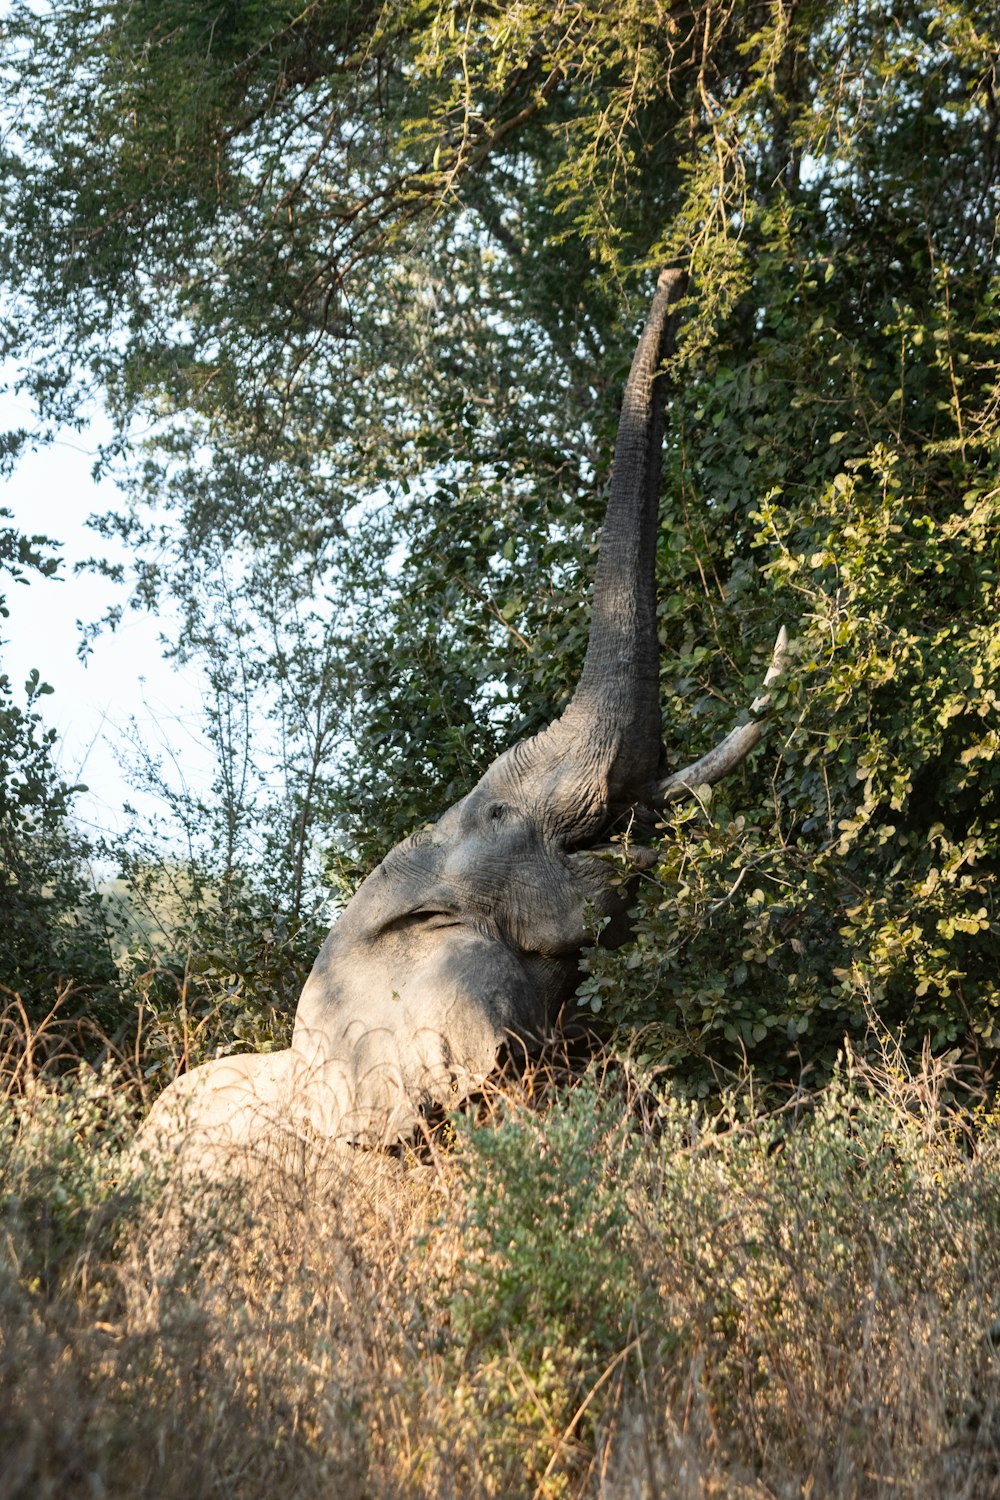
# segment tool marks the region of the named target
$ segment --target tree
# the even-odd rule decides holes
[[[139,599],[172,593],[189,609],[181,648],[232,665],[204,579],[226,575],[241,621],[255,621],[273,583],[281,617],[315,622],[294,651],[258,635],[256,676],[296,703],[329,701],[315,640],[327,622],[337,697],[349,706],[295,792],[310,822],[320,772],[326,833],[337,858],[363,870],[401,834],[450,800],[500,748],[558,708],[579,667],[585,587],[621,378],[648,271],[666,259],[690,264],[695,286],[672,405],[660,557],[669,754],[677,761],[709,741],[755,682],[778,623],[787,619],[799,643],[769,744],[733,797],[744,823],[716,805],[670,831],[661,890],[649,885],[631,970],[596,955],[584,998],[647,1027],[654,1053],[682,1060],[750,1050],[780,1069],[790,1042],[822,1057],[872,1007],[915,1039],[997,1046],[997,405],[995,236],[998,198],[995,16],[975,1],[666,6],[536,4],[232,6],[193,0],[148,7],[72,0],[39,18],[20,5],[9,23],[4,276],[19,298],[10,339],[45,420],[72,406],[75,382],[98,380],[119,423],[127,507],[107,523],[135,543]],[[141,415],[148,429],[141,463],[129,427]]]
[[[59,776],[53,758],[55,732],[45,728],[37,704],[51,689],[32,669],[20,703],[8,675],[0,675],[0,1008],[18,994],[31,1020],[39,1021],[50,1012],[61,989],[73,991],[64,1007],[66,1019],[83,1011],[106,1023],[120,1018],[116,1006],[116,973],[96,891],[86,863],[90,850],[72,823],[73,796],[83,788],[66,784]],[[45,537],[24,535],[10,525],[0,524],[0,573],[22,584],[31,572],[50,577],[58,570],[58,559],[44,552]],[[0,594],[0,619],[8,616],[4,594]],[[10,512],[0,508],[0,523],[10,520]]]

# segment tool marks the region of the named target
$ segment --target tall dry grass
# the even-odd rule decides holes
[[[158,1500],[397,1497],[564,1496],[685,1500],[689,1497],[986,1497],[1000,1494],[1000,1167],[996,1112],[953,1103],[954,1074],[928,1061],[912,1075],[888,1048],[875,1066],[848,1053],[833,1085],[765,1114],[752,1105],[748,1082],[706,1114],[607,1062],[570,1084],[536,1074],[499,1091],[475,1120],[460,1117],[414,1153],[333,1155],[313,1143],[228,1188],[129,1178],[124,1166],[139,1094],[125,1064],[51,1071],[8,1016],[0,1151],[0,1497],[154,1497]]]

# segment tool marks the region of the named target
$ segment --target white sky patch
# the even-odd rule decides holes
[[[71,431],[50,446],[24,453],[11,479],[0,485],[0,506],[8,509],[18,530],[51,538],[63,563],[55,579],[28,573],[27,585],[3,580],[10,616],[0,622],[0,670],[10,676],[17,696],[32,667],[55,689],[37,705],[46,723],[57,731],[59,772],[69,783],[86,783],[90,790],[76,800],[76,819],[88,832],[121,832],[128,821],[122,807],[128,801],[145,817],[165,811],[151,796],[133,789],[121,764],[132,719],[151,753],[173,763],[172,779],[203,787],[211,775],[211,757],[199,734],[201,685],[198,673],[175,668],[163,659],[159,637],[161,625],[155,617],[126,610],[118,630],[100,634],[85,665],[78,657],[79,622],[91,623],[126,598],[126,586],[90,572],[74,574],[73,563],[95,555],[127,564],[129,555],[123,544],[102,538],[86,526],[87,516],[117,507],[121,497],[113,482],[95,483],[91,471],[99,443],[111,436],[107,424],[98,414],[84,433]],[[0,430],[31,425],[31,414],[13,397],[0,397]]]

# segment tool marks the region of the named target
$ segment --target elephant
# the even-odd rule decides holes
[[[548,1033],[577,985],[581,950],[601,926],[603,941],[617,944],[628,936],[627,903],[606,853],[617,830],[651,828],[666,801],[721,778],[742,760],[761,736],[758,721],[743,723],[709,754],[668,779],[662,764],[655,564],[666,379],[664,363],[672,353],[686,273],[666,268],[660,275],[624,390],[607,508],[599,546],[588,643],[579,683],[565,711],[543,731],[503,752],[470,791],[435,822],[396,845],[357,890],[329,932],[300,996],[289,1050],[277,1054],[229,1057],[204,1065],[170,1085],[156,1105],[139,1142],[176,1152],[182,1139],[200,1162],[284,1130],[356,1145],[378,1146],[407,1140],[431,1108],[453,1106],[484,1085],[505,1046],[533,1050]],[[634,871],[653,862],[648,850],[625,843]],[[780,671],[786,643],[782,632],[766,682]]]

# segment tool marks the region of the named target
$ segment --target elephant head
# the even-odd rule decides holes
[[[625,386],[606,518],[601,536],[587,650],[579,684],[565,712],[544,731],[502,753],[472,790],[433,824],[397,845],[359,888],[329,933],[301,995],[290,1052],[267,1059],[228,1059],[221,1100],[208,1064],[202,1084],[182,1080],[184,1099],[202,1098],[204,1119],[240,1121],[236,1134],[245,1138],[255,1103],[267,1104],[270,1117],[291,1111],[326,1138],[373,1144],[406,1137],[428,1106],[453,1104],[483,1083],[505,1043],[531,1048],[547,1033],[576,984],[580,951],[601,924],[612,942],[628,934],[624,908],[599,849],[628,820],[642,819],[685,788],[720,778],[749,751],[760,732],[750,723],[686,772],[662,782],[655,562],[664,403],[664,361],[672,350],[683,272],[662,272]]]

